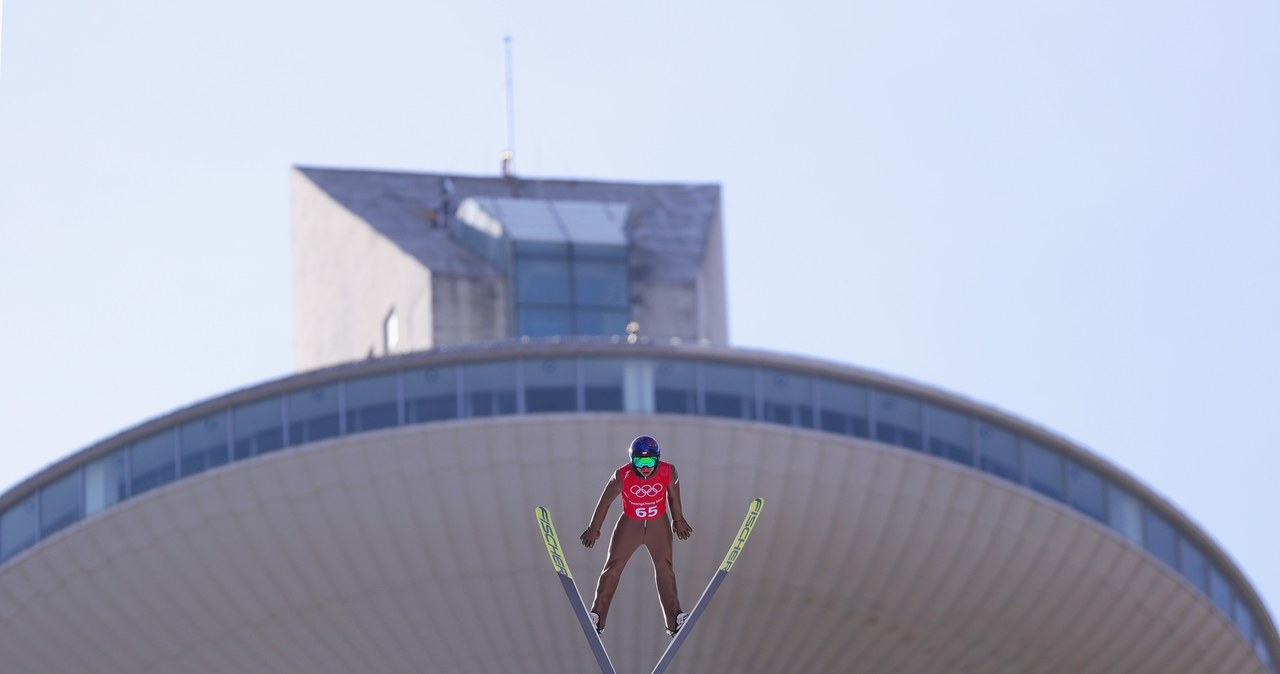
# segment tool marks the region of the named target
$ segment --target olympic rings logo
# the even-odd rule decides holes
[[[645,484],[641,485],[633,485],[629,490],[632,495],[636,497],[644,498],[656,496],[663,491],[663,485],[659,484]]]

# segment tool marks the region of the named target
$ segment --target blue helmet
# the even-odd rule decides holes
[[[643,435],[635,438],[631,443],[629,453],[631,460],[640,457],[652,457],[656,459],[660,458],[661,450],[656,440],[650,436]]]

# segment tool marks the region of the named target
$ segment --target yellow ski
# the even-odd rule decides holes
[[[551,560],[581,627],[590,645],[603,674],[616,674],[599,634],[590,621],[586,607],[572,577],[549,511],[543,507],[536,507],[535,514],[539,528]]]
[[[662,674],[670,664],[676,653],[716,591],[733,567],[740,555],[742,550],[756,523],[764,503],[764,498],[756,498],[752,502],[741,527],[722,563],[695,606],[689,613],[687,620],[675,635],[651,674]]]

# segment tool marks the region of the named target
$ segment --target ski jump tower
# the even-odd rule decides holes
[[[575,545],[608,473],[623,463],[630,438],[653,434],[680,470],[693,539],[674,543],[678,580],[687,606],[717,568],[751,498],[767,500],[760,528],[668,672],[1275,673],[1280,646],[1272,618],[1244,574],[1212,537],[1159,493],[1095,453],[1042,426],[954,393],[862,367],[728,346],[719,188],[714,185],[638,184],[299,168],[293,174],[294,283],[297,375],[251,385],[154,417],[77,451],[0,495],[0,671],[15,674],[166,672],[176,674],[400,674],[408,672],[592,672],[598,668],[550,573],[530,512],[539,505],[555,513],[579,578],[594,579],[606,550]],[[604,640],[619,672],[648,671],[668,643],[643,554],[624,572]]]

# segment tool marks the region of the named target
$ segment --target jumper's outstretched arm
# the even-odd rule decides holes
[[[615,472],[606,484],[594,512],[590,525],[579,538],[586,548],[592,548],[600,536],[600,531],[609,508],[614,500],[621,494],[621,483]]]

